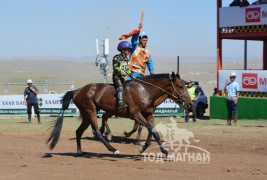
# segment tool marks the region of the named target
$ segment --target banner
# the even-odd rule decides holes
[[[4,96],[0,96],[0,115],[26,115],[27,113],[27,108],[24,103],[24,96],[22,95],[2,95]],[[57,115],[61,109],[62,105],[60,100],[63,95],[64,94],[40,94],[36,97],[38,97],[38,102],[41,116],[42,115],[46,115],[48,116],[53,115]],[[69,109],[65,111],[65,115],[74,116],[76,115],[77,111],[77,109],[75,105],[71,102]]]
[[[164,102],[157,107],[154,113],[154,116],[184,116],[184,109],[182,108],[172,100],[170,99],[166,99]],[[102,115],[103,113],[104,115],[104,111],[102,110],[101,110],[98,112],[98,116]]]
[[[22,95],[2,95],[4,96],[0,96],[0,116],[3,115],[26,115],[27,113],[27,108],[24,103],[24,96]],[[40,112],[40,114],[45,116],[58,115],[61,109],[62,105],[60,100],[63,95],[64,94],[40,94],[36,97],[38,97],[38,101]],[[180,108],[179,106],[170,99],[166,99],[162,104],[158,106],[154,113],[154,115],[159,116],[183,116],[184,114],[184,109]],[[68,116],[76,116],[76,115],[78,111],[77,107],[71,102],[70,106],[69,107],[65,112],[64,114]],[[101,115],[105,112],[101,110],[98,113],[98,115]]]
[[[224,90],[225,84],[226,84],[226,80],[230,81],[229,76],[231,72],[235,72],[237,75],[236,80],[239,85],[240,91],[257,92],[267,92],[267,71],[263,71],[247,70],[220,70],[219,73],[219,90]]]
[[[252,5],[245,7],[238,7],[240,6],[234,7],[226,7],[220,8],[219,13],[220,13],[219,26],[220,28],[224,27],[243,26],[256,25],[260,25],[267,24],[267,5],[265,4],[263,5]]]

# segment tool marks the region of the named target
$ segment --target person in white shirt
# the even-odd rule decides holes
[[[235,81],[236,77],[236,73],[230,73],[230,83],[227,79],[226,82],[226,83],[224,91],[226,92],[227,96],[227,103],[226,101],[228,113],[227,125],[231,125],[232,115],[233,113],[234,115],[234,119],[233,124],[236,125],[237,125],[238,113],[237,105],[239,96],[239,86],[237,82]]]

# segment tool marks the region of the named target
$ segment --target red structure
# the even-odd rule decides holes
[[[222,64],[222,39],[249,40],[263,41],[263,70],[267,70],[267,12],[267,4],[257,5],[252,5],[245,7],[222,7],[222,0],[217,0],[217,71],[218,71],[223,69]],[[240,17],[232,17],[227,19],[227,13],[236,10],[240,11]],[[240,18],[237,22],[234,18]],[[222,23],[223,19],[226,24]],[[233,21],[228,23],[227,21]],[[242,22],[243,20],[243,24],[238,22]]]

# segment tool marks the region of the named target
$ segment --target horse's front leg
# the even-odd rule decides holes
[[[139,150],[141,153],[145,151],[146,150],[149,145],[150,147],[151,142],[152,134],[154,138],[155,138],[159,145],[160,149],[162,153],[166,154],[167,157],[169,154],[169,153],[165,147],[163,145],[161,141],[158,133],[155,127],[154,118],[152,114],[146,117],[148,118],[146,120],[140,113],[137,117],[137,120],[148,129],[148,134],[149,132],[145,145],[141,145],[140,150]]]

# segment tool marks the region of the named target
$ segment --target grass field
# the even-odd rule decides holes
[[[192,131],[197,135],[202,136],[212,136],[214,135],[219,136],[223,135],[226,136],[230,135],[230,136],[234,135],[235,138],[250,137],[250,138],[257,137],[267,138],[267,121],[263,120],[238,120],[238,126],[226,126],[226,121],[222,120],[198,120],[197,123],[184,123],[184,119],[182,117],[173,118],[177,121],[178,128],[183,128]],[[0,120],[0,133],[10,133],[14,132],[19,133],[37,133],[44,136],[49,128],[52,121],[56,119],[55,117],[42,117],[42,124],[37,124],[37,120],[33,119],[31,124],[28,124],[26,117],[8,118],[2,117]],[[129,131],[133,126],[134,122],[128,119],[120,118],[109,118],[109,124],[113,135],[120,136],[125,130]],[[65,117],[63,125],[63,133],[74,133],[79,126],[82,121],[74,117]],[[166,124],[170,123],[170,117],[156,117],[155,120],[156,124],[162,122]],[[85,134],[86,135],[92,136],[91,127],[89,127]],[[147,131],[144,129],[143,133],[143,138],[146,138]],[[101,124],[101,119],[99,119],[99,127]],[[259,137],[259,129],[262,133]],[[232,133],[225,133],[225,130],[230,132]]]

